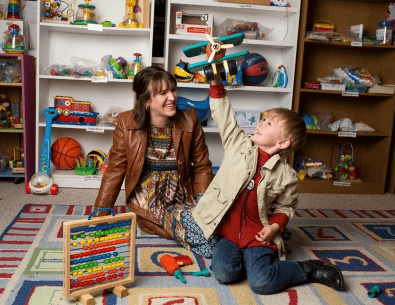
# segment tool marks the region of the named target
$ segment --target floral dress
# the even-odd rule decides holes
[[[144,166],[142,173],[139,180],[140,188],[145,200],[145,206],[162,225],[167,232],[171,234],[176,241],[185,248],[193,251],[200,255],[210,258],[213,252],[213,247],[217,241],[217,236],[210,237],[207,241],[199,227],[195,222],[191,214],[193,208],[196,204],[196,200],[188,193],[186,188],[182,184],[180,180],[175,152],[171,139],[171,128],[166,127],[161,128],[151,125],[151,134],[148,142]]]

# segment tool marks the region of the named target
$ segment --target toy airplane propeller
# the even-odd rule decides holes
[[[236,75],[237,69],[236,60],[242,59],[249,54],[249,51],[243,51],[232,54],[226,55],[226,50],[242,43],[244,37],[244,33],[237,33],[232,35],[224,36],[214,39],[210,36],[206,35],[208,41],[204,41],[186,46],[183,50],[184,54],[188,57],[194,57],[202,54],[206,54],[207,60],[191,64],[188,65],[188,70],[193,73],[203,69],[208,82],[212,80],[217,73],[216,65],[222,63],[226,72],[230,75]]]
[[[207,45],[206,52],[209,56],[208,61],[210,64],[214,58],[218,59],[224,56],[226,51],[225,50],[225,49],[234,47],[234,45],[232,44],[223,44],[222,42],[218,41],[214,41],[210,35],[206,34],[206,36],[210,44]],[[209,53],[210,53],[211,53],[210,56]],[[217,53],[217,57],[216,55]]]

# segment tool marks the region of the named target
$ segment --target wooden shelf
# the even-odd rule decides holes
[[[358,132],[356,133],[356,137],[387,137],[391,135],[388,133],[373,131],[375,132]],[[307,134],[322,135],[339,136],[339,132],[342,132],[340,131],[319,130],[315,130],[309,129],[311,130],[307,130]]]
[[[388,5],[388,1],[325,0],[327,1],[303,0],[302,5],[297,64],[296,73],[293,109],[300,114],[329,110],[332,117],[329,122],[333,123],[343,118],[349,118],[353,124],[362,122],[375,129],[374,132],[339,133],[326,130],[308,130],[308,142],[300,151],[295,152],[295,156],[321,160],[327,164],[334,166],[338,149],[347,142],[351,143],[357,155],[353,157],[357,175],[361,175],[361,182],[351,182],[349,186],[339,186],[330,181],[309,178],[300,182],[299,191],[312,193],[381,194],[385,192],[388,165],[393,128],[395,108],[395,94],[360,93],[356,94],[322,90],[304,89],[304,83],[310,81],[333,74],[332,70],[346,65],[364,68],[372,74],[376,74],[384,84],[395,84],[395,77],[393,72],[395,68],[394,54],[395,46],[367,44],[356,45],[340,42],[325,42],[306,39],[307,32],[311,31],[315,22],[319,20],[327,20],[334,24],[336,32],[341,33],[348,31],[352,25],[364,22],[364,34],[375,32],[378,21],[382,20]],[[292,165],[294,160],[289,160]],[[348,14],[352,10],[353,14]]]
[[[334,184],[335,180],[324,180],[309,178],[307,178],[299,182],[298,191],[301,193],[328,193],[351,194],[383,194],[382,187],[383,189],[382,183],[377,182],[370,180],[361,179],[361,182],[344,181],[338,180],[335,182],[339,183],[343,183],[343,186]]]
[[[0,129],[0,133],[23,133],[23,129],[18,129],[11,127],[8,128]]]
[[[22,85],[22,83],[14,83],[4,82],[0,82],[0,86],[3,87],[21,87]]]

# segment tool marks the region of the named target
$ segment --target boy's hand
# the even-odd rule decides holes
[[[266,226],[254,237],[263,244],[269,244],[277,233],[278,233],[280,229],[280,225],[276,223],[272,223],[274,224]]]

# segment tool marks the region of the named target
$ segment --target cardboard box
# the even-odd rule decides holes
[[[263,5],[270,6],[270,0],[217,0],[220,2],[226,2],[231,3],[244,4],[259,5]]]
[[[176,14],[175,34],[198,34],[203,35],[207,34],[212,35],[213,23],[213,14],[186,14],[182,12],[178,11]]]
[[[395,94],[395,85],[384,85],[386,84],[379,85],[375,84],[373,87],[369,87],[368,89],[368,93],[389,94]]]
[[[344,84],[326,83],[321,83],[321,90],[339,91],[345,91],[346,89]]]

